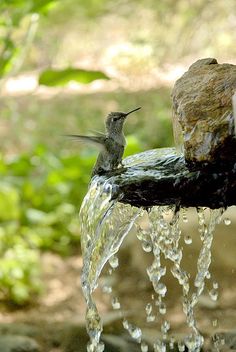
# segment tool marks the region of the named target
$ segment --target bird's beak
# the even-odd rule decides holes
[[[132,110],[125,114],[125,118],[130,114],[136,111],[141,109],[141,107],[139,107],[137,108]]]

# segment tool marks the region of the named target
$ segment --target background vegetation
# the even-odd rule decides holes
[[[128,147],[126,153],[132,154],[146,149],[173,145],[170,94],[173,83],[193,61],[201,57],[215,56],[219,61],[234,62],[236,51],[236,5],[234,0],[193,0],[132,0],[126,1],[98,0],[66,0],[1,0],[0,5],[0,79],[1,101],[0,132],[1,141],[0,170],[0,291],[2,300],[9,300],[17,304],[25,304],[41,291],[40,270],[40,252],[50,251],[65,255],[78,254],[80,237],[78,219],[78,210],[86,190],[92,166],[96,157],[96,150],[66,140],[62,135],[68,133],[87,133],[89,129],[102,130],[104,118],[109,111],[130,109],[142,105],[142,110],[127,122]]]

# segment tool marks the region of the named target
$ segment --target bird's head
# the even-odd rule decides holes
[[[142,108],[140,107],[139,107],[135,109],[128,112],[129,113],[119,112],[112,112],[107,116],[106,123],[106,129],[108,133],[121,133],[122,131],[123,125],[127,116],[133,112],[138,110]]]

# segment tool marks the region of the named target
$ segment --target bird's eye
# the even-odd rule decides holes
[[[115,121],[119,120],[119,117],[113,117],[113,121]]]

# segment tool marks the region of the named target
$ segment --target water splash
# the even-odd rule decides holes
[[[167,310],[165,298],[168,293],[168,288],[162,280],[166,273],[166,267],[162,263],[163,257],[171,263],[171,273],[182,288],[183,304],[183,309],[190,332],[183,341],[178,342],[178,350],[184,350],[186,345],[190,352],[200,351],[204,340],[198,330],[194,314],[197,303],[205,287],[205,281],[210,278],[211,248],[216,224],[220,222],[223,209],[209,210],[209,217],[202,207],[198,209],[198,215],[199,231],[202,244],[197,263],[196,274],[193,286],[190,281],[190,274],[182,266],[183,249],[180,244],[181,236],[186,244],[190,245],[192,241],[191,235],[182,236],[180,225],[180,216],[184,223],[188,221],[186,212],[181,213],[173,206],[156,206],[148,210],[148,227],[143,228],[137,224],[137,237],[141,242],[144,252],[153,252],[153,262],[147,269],[147,275],[152,283],[156,299],[153,295],[153,302],[157,307],[162,318],[161,329],[162,339],[157,339],[153,346],[154,351],[166,351],[166,343],[170,326],[170,322],[164,318]],[[82,288],[87,303],[86,322],[90,341],[87,347],[87,352],[104,352],[104,345],[100,340],[102,329],[102,322],[92,295],[98,284],[98,279],[105,264],[109,262],[111,266],[111,272],[118,267],[119,263],[116,254],[129,231],[137,218],[143,214],[144,210],[120,203],[112,198],[114,185],[111,178],[95,177],[92,181],[90,187],[81,207],[80,216],[82,239],[81,239],[83,258],[82,281]],[[141,351],[148,351],[148,346],[143,339],[141,329],[124,318],[123,325],[135,341],[139,343]],[[154,313],[154,304],[148,303],[146,307],[146,315],[148,323],[158,320],[157,313]],[[212,299],[216,300],[218,296],[218,284],[214,283],[209,293]],[[112,305],[114,309],[121,310],[119,298],[113,296]],[[108,285],[105,292],[112,293],[112,288]],[[171,347],[174,342],[170,339]]]

